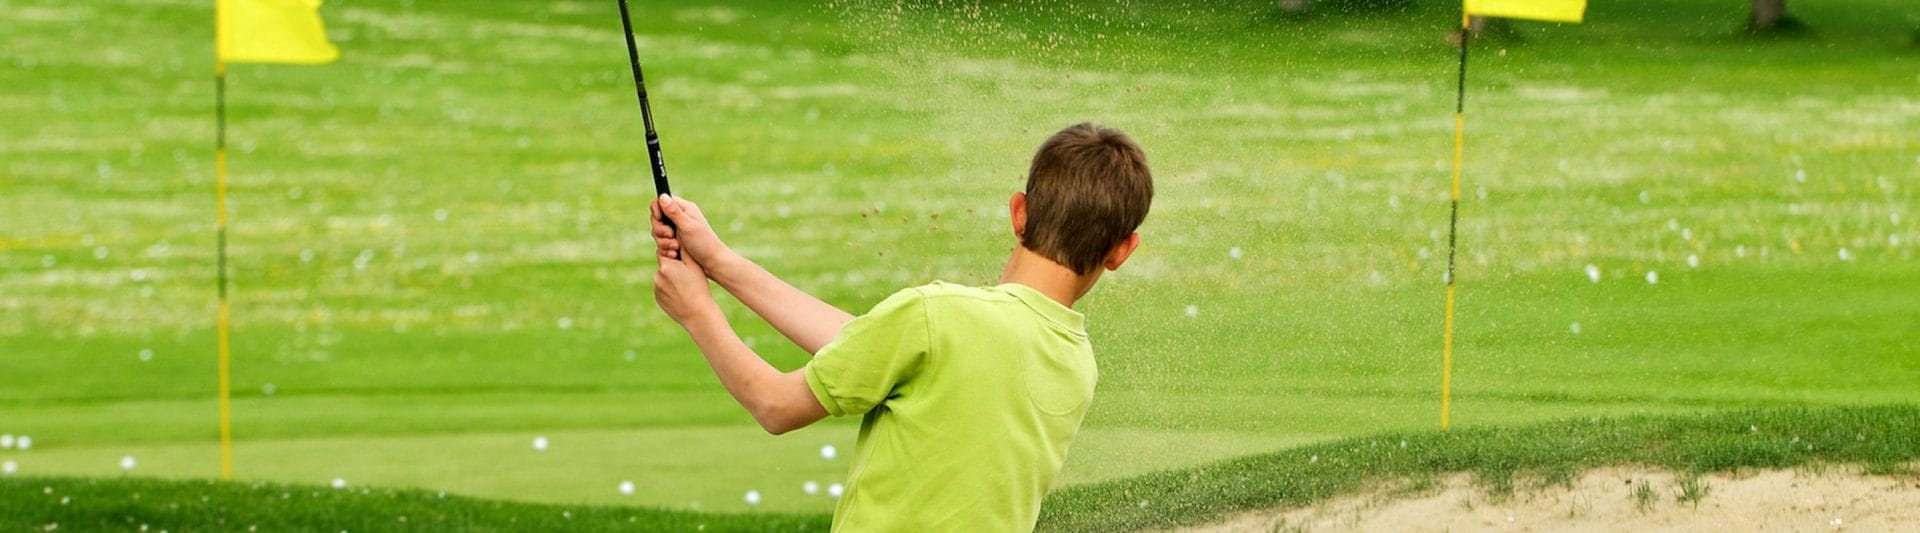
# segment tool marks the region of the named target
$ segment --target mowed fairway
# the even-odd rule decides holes
[[[1109,479],[1334,438],[1437,427],[1454,65],[1444,34],[1458,14],[1433,1],[1409,13],[1327,14],[1307,24],[1272,17],[1267,2],[1012,2],[957,8],[850,2],[637,2],[634,23],[676,192],[701,203],[733,247],[841,307],[860,312],[898,288],[936,280],[991,284],[1011,243],[1003,210],[1035,146],[1057,127],[1092,119],[1133,132],[1154,162],[1158,194],[1139,255],[1083,301],[1102,366],[1098,396],[1063,476],[1067,484]],[[236,65],[229,76],[236,474],[243,479],[432,489],[491,498],[743,511],[746,491],[762,492],[761,510],[825,512],[833,502],[800,486],[844,482],[857,420],[839,420],[769,438],[726,396],[689,340],[652,305],[647,164],[614,2],[427,2],[336,0],[321,10],[344,59],[319,67]],[[1467,173],[1461,217],[1454,420],[1459,426],[1706,409],[1920,402],[1920,203],[1920,51],[1905,44],[1918,12],[1896,0],[1796,4],[1817,37],[1755,42],[1730,36],[1743,13],[1717,0],[1596,2],[1584,26],[1516,24],[1523,38],[1477,45],[1469,83]],[[135,476],[216,477],[212,3],[180,0],[101,3],[1,0],[0,130],[0,433],[33,436],[32,450],[0,450],[24,474],[121,476],[120,457],[136,456]],[[747,341],[784,369],[806,357],[730,299],[722,302]]]

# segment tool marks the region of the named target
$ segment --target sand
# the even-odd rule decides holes
[[[1375,493],[1334,499],[1311,507],[1246,513],[1221,523],[1189,531],[1224,532],[1317,531],[1869,531],[1920,531],[1920,477],[1862,475],[1857,466],[1830,466],[1813,469],[1751,471],[1700,476],[1697,481],[1707,488],[1696,504],[1680,501],[1682,476],[1648,468],[1607,468],[1588,471],[1571,484],[1519,489],[1504,497],[1494,497],[1464,474],[1451,476],[1422,491],[1384,489]],[[1639,487],[1651,488],[1651,503]]]

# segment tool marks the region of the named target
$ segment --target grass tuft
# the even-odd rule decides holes
[[[1643,513],[1650,512],[1655,504],[1658,502],[1658,495],[1651,485],[1650,481],[1642,480],[1632,491],[1632,497],[1637,509]]]
[[[1689,475],[1679,480],[1676,488],[1675,497],[1678,502],[1696,507],[1711,492],[1711,487],[1704,482],[1696,475]]]

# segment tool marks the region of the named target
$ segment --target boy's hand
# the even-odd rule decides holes
[[[658,256],[659,267],[654,277],[654,293],[657,304],[677,323],[690,330],[703,322],[723,318],[712,297],[705,272],[699,263],[689,258],[670,257],[668,249],[661,247]]]
[[[714,264],[731,252],[719,238],[696,203],[666,195],[662,195],[650,204],[652,233],[665,258],[690,257],[698,263]],[[663,213],[675,223],[677,227],[669,227],[660,219]]]

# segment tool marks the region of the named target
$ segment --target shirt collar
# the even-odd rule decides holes
[[[1067,329],[1074,334],[1086,336],[1086,320],[1085,315],[1050,298],[1029,286],[1009,282],[997,286],[997,288],[1019,299],[1029,307],[1050,321]]]

